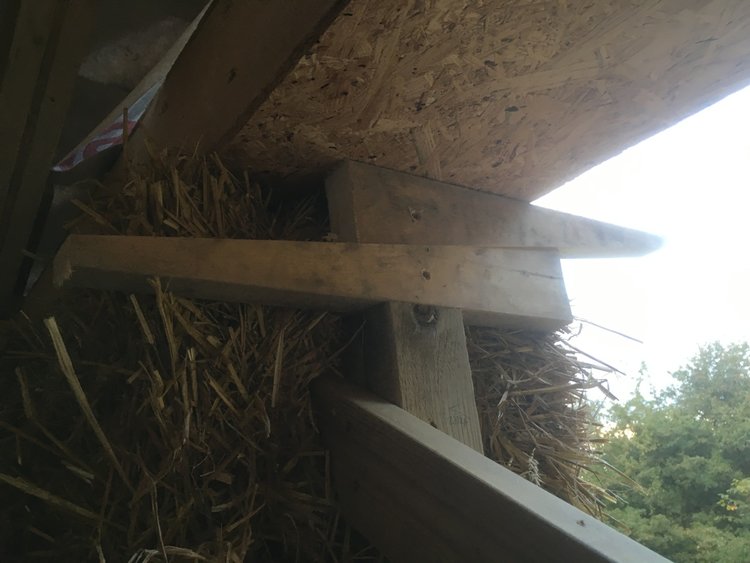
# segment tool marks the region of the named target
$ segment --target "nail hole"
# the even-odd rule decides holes
[[[410,208],[409,211],[412,220],[417,221],[421,220],[422,216],[421,211],[414,209]]]
[[[425,280],[429,280],[431,279],[431,275],[429,271],[425,270],[422,271],[422,276]]]

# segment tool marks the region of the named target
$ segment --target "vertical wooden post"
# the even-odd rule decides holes
[[[364,355],[366,376],[369,388],[386,400],[397,405],[433,426],[478,451],[483,452],[480,427],[466,344],[462,314],[458,309],[390,302],[375,307],[366,314]]]
[[[482,452],[481,428],[477,411],[461,312],[455,309],[435,307],[422,307],[409,303],[387,303],[376,307],[366,314],[362,340],[365,380],[370,388],[381,396],[476,450]],[[332,229],[340,241],[374,243],[386,238],[386,233],[371,222],[366,210],[355,206],[352,194],[362,176],[347,174],[347,167],[328,178],[326,185]],[[366,224],[368,236],[362,237],[354,226]]]

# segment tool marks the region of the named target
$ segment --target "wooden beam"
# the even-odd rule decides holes
[[[539,207],[517,200],[352,161],[345,161],[334,170],[327,182],[327,192],[332,210],[337,210],[330,220],[341,240],[357,240],[361,242],[424,244],[460,244],[484,246],[523,247],[545,247],[558,249],[562,258],[580,258],[634,256],[645,254],[658,248],[662,241],[655,235]],[[354,213],[337,211],[352,208]]]
[[[187,238],[73,235],[64,244],[54,262],[54,277],[56,285],[135,291],[149,290],[149,278],[160,277],[175,292],[193,297],[226,301],[257,302],[298,307],[316,307],[344,311],[356,311],[384,301],[408,301],[420,304],[461,308],[470,323],[488,326],[520,326],[539,329],[557,328],[571,321],[556,253],[552,251],[459,247],[441,247]]]
[[[145,156],[145,141],[159,147],[171,147],[208,152],[231,140],[248,119],[314,41],[321,35],[348,1],[344,0],[286,0],[282,2],[262,0],[214,0],[194,33],[172,67],[161,89],[132,139],[130,156],[135,163]]]
[[[390,302],[367,311],[361,339],[354,342],[348,354],[362,361],[353,369],[359,369],[366,385],[379,395],[478,451],[483,452],[481,431],[468,356],[462,315],[459,310],[437,307],[421,308],[416,304]],[[326,180],[331,228],[340,241],[380,243],[392,237],[393,218],[374,217],[368,215],[368,209],[355,205],[352,195],[377,181],[379,169],[371,166],[352,174],[353,167],[344,166]],[[351,224],[366,225],[366,229],[346,228]],[[411,244],[410,235],[404,234],[402,243]]]
[[[414,305],[409,303],[386,303],[373,308],[366,313],[364,328],[364,369],[368,387],[378,395],[479,452],[483,452],[482,437],[466,343],[463,320],[460,309]]]
[[[95,17],[97,2],[93,0],[22,0],[17,15],[17,22],[0,93],[0,128],[3,132],[3,143],[0,152],[0,285],[0,317],[10,313],[23,286],[23,261],[40,211],[50,167],[64,122],[79,64],[84,52]]]
[[[334,478],[339,484],[339,504],[346,518],[394,561],[488,562],[503,561],[564,561],[588,562],[613,561],[639,563],[666,562],[664,558],[485,457],[399,408],[340,380],[321,378],[312,385],[317,418],[325,444],[331,450]]]

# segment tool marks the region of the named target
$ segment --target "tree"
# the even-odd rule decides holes
[[[612,408],[607,432],[609,441],[603,449],[603,458],[611,466],[601,474],[603,483],[618,501],[607,512],[615,525],[635,539],[667,557],[680,562],[725,562],[750,561],[750,345],[744,344],[725,346],[715,343],[701,349],[688,365],[673,374],[677,384],[652,398],[645,397],[638,389],[634,397],[624,404]]]

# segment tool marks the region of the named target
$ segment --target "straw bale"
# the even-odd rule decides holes
[[[0,364],[0,488],[7,507],[0,519],[0,546],[9,560],[180,561],[362,561],[381,558],[340,516],[332,493],[329,458],[320,441],[310,404],[309,383],[323,373],[338,373],[340,356],[349,339],[340,317],[327,313],[194,300],[173,294],[162,281],[154,279],[152,296],[93,291],[70,291],[50,311],[44,325],[19,318]],[[560,343],[562,335],[467,328],[467,334],[486,452],[493,459],[587,510],[596,511],[598,492],[584,482],[581,471],[594,459],[584,389],[598,384]],[[69,227],[76,232],[265,239],[322,240],[327,233],[327,212],[322,195],[300,200],[281,200],[244,174],[233,175],[217,157],[156,158],[146,175],[93,189],[89,198],[76,202],[83,215]]]
[[[11,518],[3,544],[28,559],[136,561],[193,560],[350,560],[358,549],[366,547],[339,517],[331,494],[328,453],[322,448],[312,417],[308,389],[310,381],[324,372],[336,372],[339,353],[344,344],[339,319],[331,314],[192,300],[173,295],[159,280],[153,280],[154,296],[76,290],[68,294],[42,326],[20,321],[1,370],[6,389],[0,420],[5,455],[0,456],[0,481],[10,498]],[[246,177],[235,178],[217,159],[156,160],[148,176],[93,191],[89,200],[76,202],[84,214],[70,227],[76,231],[146,235],[297,239],[322,238],[326,232],[324,202],[315,198],[291,203],[272,201],[272,194]]]
[[[485,455],[592,515],[600,515],[603,500],[609,495],[587,478],[596,473],[599,462],[596,446],[601,440],[597,431],[596,417],[585,391],[596,388],[611,396],[603,378],[594,376],[608,369],[596,364],[582,364],[567,341],[570,334],[567,328],[555,333],[540,333],[467,326],[466,333],[468,350],[482,432]]]

